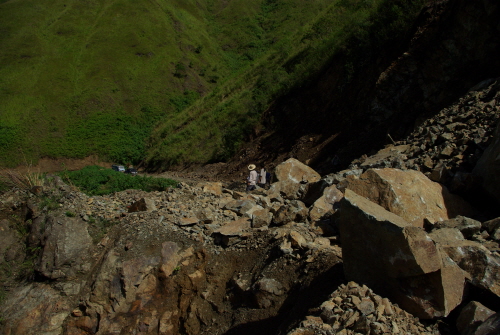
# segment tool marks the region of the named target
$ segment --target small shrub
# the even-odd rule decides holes
[[[177,185],[176,181],[169,179],[144,176],[133,176],[97,166],[89,166],[81,170],[75,171],[66,171],[60,174],[63,179],[70,182],[77,187],[83,192],[89,195],[104,195],[121,191],[128,189],[140,189],[148,192],[153,191],[163,191],[169,187],[173,187]]]
[[[116,221],[109,220],[100,218],[96,219],[92,218],[92,222],[91,223],[89,219],[90,227],[89,232],[92,238],[94,244],[97,244],[108,232],[110,228],[116,224]]]
[[[76,215],[76,214],[70,211],[66,211],[65,214],[67,217],[75,217]]]
[[[27,190],[31,191],[34,187],[39,186],[43,186],[45,182],[44,176],[45,175],[38,171],[32,171],[29,167],[26,172],[19,172],[14,170],[6,169],[0,170],[0,188],[7,189],[15,187],[23,190]]]
[[[59,199],[53,195],[49,196],[45,195],[43,195],[41,200],[39,203],[40,208],[45,211],[49,211],[57,209],[60,207],[59,203]]]

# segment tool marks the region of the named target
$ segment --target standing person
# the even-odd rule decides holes
[[[257,171],[255,171],[256,167],[253,163],[248,166],[249,172],[250,170],[249,175],[247,178],[247,186],[246,191],[251,191],[256,189],[256,185],[258,177]]]
[[[265,188],[266,184],[266,171],[265,166],[262,166],[259,176],[257,185],[262,188]]]

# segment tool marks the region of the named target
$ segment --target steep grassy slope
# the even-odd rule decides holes
[[[35,161],[40,157],[83,157],[93,154],[122,163],[136,163],[144,159],[152,166],[165,167],[169,165],[225,159],[231,156],[244,138],[258,122],[261,114],[274,99],[309,78],[324,64],[349,36],[369,26],[371,17],[385,1],[339,0],[335,1],[265,0],[254,1],[174,0],[94,0],[69,2],[64,0],[8,0],[0,3],[0,165],[12,166],[24,161]],[[390,5],[397,10],[404,9],[398,17],[410,18],[419,7],[403,0],[399,5]]]
[[[253,19],[258,21],[262,33],[260,38],[267,47],[253,63],[238,74],[219,85],[208,95],[174,118],[164,119],[153,133],[147,158],[150,167],[165,168],[171,165],[223,160],[232,156],[245,138],[249,137],[258,123],[263,112],[278,98],[307,84],[341,53],[343,62],[339,67],[338,91],[348,84],[360,64],[370,62],[370,57],[380,52],[380,48],[390,47],[391,41],[398,40],[407,33],[422,6],[424,1],[350,1],[342,0],[328,2],[316,12],[304,17],[305,6],[293,1],[283,2],[269,1]],[[300,125],[304,120],[297,119],[296,124]]]

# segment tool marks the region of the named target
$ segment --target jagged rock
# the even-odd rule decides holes
[[[71,312],[71,308],[69,302],[59,292],[55,290],[49,285],[42,283],[31,283],[16,290],[10,294],[10,298],[2,304],[0,311],[4,319],[3,332],[5,334],[17,335],[40,334],[62,334],[63,330],[63,324],[66,318]],[[5,307],[17,306],[17,309],[10,309]]]
[[[184,217],[179,219],[177,224],[180,226],[191,226],[199,223],[200,220],[196,217]]]
[[[216,243],[219,243],[227,247],[228,246],[238,242],[240,240],[240,236],[251,227],[250,219],[246,218],[241,218],[228,223],[227,223],[213,232],[216,237]]]
[[[333,182],[329,182],[325,179],[322,179],[317,182],[312,183],[308,183],[303,195],[303,196],[300,200],[304,202],[307,206],[311,206],[314,202],[322,196],[323,196],[323,193],[326,188],[333,184]]]
[[[123,262],[121,272],[121,281],[124,283],[122,287],[125,298],[125,303],[130,304],[136,300],[141,300],[143,304],[146,304],[151,298],[150,294],[153,292],[156,286],[156,276],[150,275],[154,267],[158,265],[161,257],[157,256],[152,257],[148,256],[144,256],[142,257],[134,258]],[[151,293],[145,296],[141,297],[145,293]]]
[[[208,182],[198,186],[201,186],[203,191],[204,192],[219,196],[220,195],[222,194],[223,190],[222,183],[218,182]]]
[[[274,296],[279,296],[284,293],[284,289],[282,284],[276,280],[271,278],[262,278],[256,282],[253,286],[253,294],[256,304],[260,308],[267,308],[271,306],[274,300]]]
[[[323,218],[325,215],[333,213],[334,209],[334,205],[339,202],[343,197],[341,190],[340,192],[334,184],[324,189],[323,195],[315,201],[313,205],[309,210],[309,216],[312,221],[317,221]]]
[[[209,224],[215,221],[216,220],[216,216],[214,212],[211,209],[207,208],[203,208],[196,212],[196,218],[201,222],[205,224]]]
[[[410,334],[440,334],[437,328],[425,327],[420,323],[418,319],[403,311],[387,299],[373,293],[371,289],[350,281],[347,285],[343,284],[334,292],[330,296],[329,300],[323,302],[318,310],[319,316],[312,315],[308,315],[299,327],[289,332],[288,335],[297,334],[401,334],[402,332]]]
[[[478,326],[496,312],[489,309],[480,303],[475,301],[471,301],[461,310],[456,323],[458,329],[461,335],[470,335],[474,333]]]
[[[128,212],[131,213],[136,212],[145,211],[149,212],[157,210],[154,200],[153,200],[149,198],[141,198],[140,200],[135,202],[128,208]]]
[[[447,220],[441,221],[436,222],[434,226],[438,229],[443,228],[456,228],[462,233],[465,238],[469,239],[475,234],[479,232],[481,228],[481,222],[460,215],[455,218]]]
[[[263,209],[258,209],[252,212],[252,218],[251,216],[252,224],[252,228],[259,228],[270,225],[272,221],[273,215],[266,207],[266,209],[262,208]]]
[[[168,241],[163,243],[162,242],[161,257],[161,263],[160,270],[163,274],[166,277],[170,276],[174,271],[177,266],[180,259],[179,253],[180,249],[177,243]]]
[[[481,224],[482,228],[486,230],[489,234],[493,234],[499,227],[500,229],[500,217],[494,219],[486,221]]]
[[[500,333],[500,313],[496,313],[492,315],[481,324],[473,334],[474,335],[496,335]]]
[[[275,214],[273,218],[273,222],[277,225],[284,225],[290,222],[303,222],[306,218],[308,214],[307,207],[300,201],[296,200],[292,200],[286,205],[282,205]]]
[[[23,242],[19,236],[19,233],[13,229],[10,228],[8,220],[2,219],[4,220],[0,220],[0,264],[6,264],[13,261],[16,262],[22,262],[24,258]]]
[[[228,203],[224,206],[224,209],[233,211],[234,212],[241,216],[256,206],[256,205],[255,201],[250,200],[246,199],[238,200],[232,201]]]
[[[278,181],[284,181],[289,180],[295,183],[313,183],[318,181],[322,178],[318,173],[308,166],[293,158],[291,158],[286,161],[278,165],[275,169],[275,174]]]
[[[479,243],[467,240],[458,240],[454,237],[449,239],[442,238],[438,240],[440,250],[442,250],[462,269],[467,273],[467,279],[474,285],[480,287],[500,296],[500,263],[497,258],[492,257],[491,252]]]
[[[473,171],[473,174],[482,178],[482,188],[495,199],[498,205],[500,202],[500,123],[498,123],[494,135],[493,140],[479,160]]]
[[[380,150],[374,155],[367,157],[364,161],[360,166],[363,170],[367,170],[371,168],[397,167],[398,163],[404,158],[407,158],[403,155],[409,151],[409,145],[401,145],[397,146],[390,146],[386,148]]]
[[[293,200],[302,198],[306,188],[306,184],[297,183],[292,180],[283,180],[285,181],[280,181],[273,183],[267,193],[271,196],[272,195],[279,195],[286,199]]]
[[[447,189],[441,185],[431,181],[424,175],[420,172],[411,170],[405,171],[387,168],[389,169],[371,169],[364,173],[359,178],[348,176],[348,188],[378,204],[387,210],[400,216],[404,219],[417,227],[423,227],[425,218],[432,222],[445,220],[454,217],[459,214],[466,215],[470,212],[470,206],[464,200],[457,196],[449,193]]]
[[[83,260],[88,256],[88,251],[92,245],[92,240],[88,232],[86,223],[81,219],[63,216],[52,216],[47,219],[41,242],[42,251],[39,263],[36,267],[37,271],[44,276],[51,279],[61,278],[73,275],[78,271],[82,270]]]
[[[422,318],[432,318],[448,315],[457,303],[454,293],[458,290],[446,287],[449,283],[444,281],[439,270],[444,268],[441,258],[434,244],[424,231],[411,225],[398,216],[348,189],[341,204],[342,215],[339,226],[342,240],[342,252],[346,279],[365,283],[374,289],[386,294],[408,311]]]

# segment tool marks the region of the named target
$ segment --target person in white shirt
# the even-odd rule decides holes
[[[259,187],[264,188],[265,188],[266,184],[266,171],[264,166],[262,166],[259,176],[258,181],[257,183]]]
[[[249,175],[247,178],[247,186],[246,190],[249,191],[255,190],[257,188],[256,187],[258,176],[256,169],[256,166],[253,164],[248,165]]]

